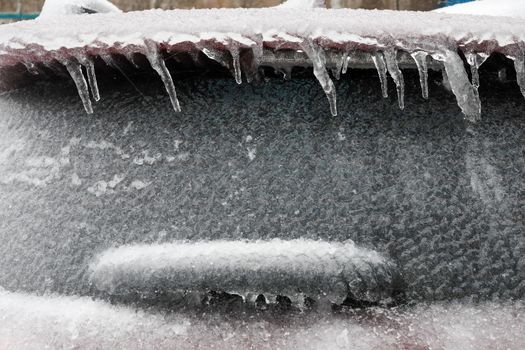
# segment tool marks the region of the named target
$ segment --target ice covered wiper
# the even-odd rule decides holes
[[[388,301],[396,291],[400,276],[394,263],[374,251],[358,247],[352,242],[330,242],[299,239],[287,241],[276,239],[267,241],[219,241],[179,242],[151,245],[132,245],[109,249],[101,254],[91,266],[91,279],[96,289],[111,295],[127,295],[135,293],[146,297],[153,296],[159,291],[204,293],[208,291],[220,291],[240,295],[247,299],[249,295],[280,295],[295,299],[304,295],[313,299],[326,298],[333,303],[342,304],[349,295],[359,300],[374,302]]]

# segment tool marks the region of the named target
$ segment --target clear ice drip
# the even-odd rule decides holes
[[[395,82],[397,91],[399,108],[402,110],[404,109],[404,97],[405,87],[403,74],[399,68],[397,60],[397,52],[394,50],[388,50],[384,52],[384,56],[386,61],[387,70]]]
[[[341,70],[342,74],[346,74],[348,69],[349,61],[349,56],[350,52],[348,51],[347,51],[343,54],[342,61],[342,68]]]
[[[463,113],[469,121],[474,122],[479,121],[481,112],[481,102],[477,90],[470,82],[464,67],[464,63],[456,51],[450,50],[446,50],[443,52],[438,54],[434,54],[433,57],[438,60],[443,61],[446,75],[451,88]]]
[[[333,61],[335,61],[335,66],[331,69],[332,71],[332,75],[338,80],[340,79],[341,73],[345,74],[346,72],[346,68],[344,73],[343,72],[343,68],[348,59],[348,54],[349,53],[346,52],[342,53],[332,53]]]
[[[259,66],[262,60],[263,56],[264,47],[263,42],[263,37],[264,36],[260,35],[255,38],[255,45],[252,46],[252,50],[255,64]]]
[[[164,84],[169,96],[173,107],[176,112],[180,112],[181,110],[179,102],[177,96],[175,87],[173,81],[164,61],[158,51],[156,45],[150,43],[146,43],[146,47],[148,48],[146,56],[152,67],[160,76]]]
[[[388,98],[388,88],[387,73],[387,69],[385,61],[385,58],[382,52],[377,52],[372,55],[372,59],[377,70],[381,86],[382,94],[383,98]]]
[[[77,57],[77,60],[85,67],[87,75],[89,86],[94,100],[98,102],[100,99],[100,94],[97,81],[94,63],[92,59],[93,58],[91,58],[87,56],[83,56],[81,57]]]
[[[250,82],[258,78],[259,72],[259,67],[262,61],[264,53],[263,43],[263,39],[262,35],[257,35],[254,40],[255,44],[251,47],[253,58],[252,58],[250,66],[246,68],[245,74],[247,82]]]
[[[333,82],[330,77],[326,68],[326,58],[323,49],[318,46],[311,40],[308,40],[301,43],[301,47],[303,51],[307,54],[308,58],[312,61],[314,74],[321,85],[328,99],[330,105],[330,109],[332,116],[337,116],[337,96],[335,86]]]
[[[242,73],[240,65],[240,60],[239,49],[234,46],[230,47],[231,59],[231,64],[230,61],[230,57],[224,52],[220,50],[207,48],[204,47],[200,49],[207,57],[215,61],[231,71],[237,83],[240,84],[242,83]]]
[[[477,89],[478,89],[480,85],[479,74],[479,67],[485,62],[488,57],[488,55],[479,53],[467,53],[465,54],[468,64],[470,65],[472,80],[472,85]]]
[[[226,68],[230,69],[230,64],[229,66],[227,54],[222,51],[203,47],[201,50],[207,57],[215,61],[220,64]]]
[[[240,53],[238,45],[233,44],[229,46],[229,50],[232,56],[232,60],[234,76],[237,83],[238,84],[242,84],[242,72],[240,62]]]
[[[422,92],[422,96],[425,100],[429,98],[428,81],[428,63],[427,61],[428,53],[422,51],[418,51],[411,54],[411,55],[415,62],[417,66],[419,74],[419,78]]]
[[[522,94],[525,98],[525,54],[521,53],[515,57],[508,57],[514,61],[514,65],[516,73],[516,78]]]
[[[77,88],[78,93],[83,103],[85,109],[88,114],[93,114],[93,110],[89,94],[89,90],[88,85],[82,71],[82,67],[79,63],[69,60],[63,63],[66,68],[74,82]]]

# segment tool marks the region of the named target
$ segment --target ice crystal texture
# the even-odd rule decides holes
[[[338,79],[357,58],[367,57],[377,65],[383,93],[386,97],[387,71],[395,83],[400,108],[404,109],[405,92],[403,74],[397,61],[406,54],[414,60],[413,64],[421,74],[421,82],[424,98],[428,95],[426,57],[442,67],[461,110],[470,121],[479,121],[481,113],[481,105],[476,84],[477,71],[484,60],[476,60],[473,71],[474,82],[470,81],[458,50],[474,57],[487,57],[494,52],[503,53],[515,61],[519,84],[524,90],[523,44],[525,36],[525,23],[518,19],[508,19],[502,22],[497,18],[429,13],[353,10],[334,10],[315,8],[316,3],[297,6],[290,2],[276,8],[256,9],[188,10],[153,10],[140,12],[96,14],[88,16],[44,16],[37,20],[7,25],[0,27],[0,69],[23,63],[29,71],[38,74],[37,63],[47,64],[51,61],[68,62],[66,66],[74,80],[87,112],[92,113],[86,87],[73,60],[84,66],[94,99],[99,98],[94,70],[89,62],[93,56],[108,57],[113,53],[120,53],[130,60],[133,53],[144,54],[164,83],[175,111],[181,110],[174,83],[164,62],[165,58],[181,52],[194,54],[200,51],[231,70],[238,84],[242,83],[244,74],[248,82],[254,79],[260,66],[269,66],[281,71],[289,78],[292,66],[312,66],[316,77],[327,96],[332,114],[337,115],[336,92],[329,71]],[[297,55],[283,62],[281,49],[296,51]]]

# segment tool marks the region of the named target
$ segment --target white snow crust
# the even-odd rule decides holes
[[[462,16],[428,12],[389,11],[338,9],[305,9],[276,7],[259,9],[154,10],[122,13],[95,14],[88,16],[58,16],[14,23],[0,26],[0,55],[10,48],[22,48],[36,43],[46,50],[56,50],[62,48],[98,47],[136,45],[143,46],[146,39],[165,44],[172,45],[183,42],[198,42],[204,40],[214,40],[224,43],[233,40],[247,46],[254,45],[258,35],[265,42],[286,40],[299,42],[306,38],[323,39],[342,44],[349,42],[371,45],[402,47],[414,40],[423,39],[415,46],[427,43],[430,47],[439,37],[441,45],[446,40],[451,44],[481,43],[492,40],[502,47],[525,39],[525,23],[518,19],[509,19],[503,22],[492,17]]]
[[[489,16],[503,16],[521,18],[525,18],[525,1],[521,0],[477,0],[479,1],[470,2],[438,9],[435,12],[454,14],[482,15]]]
[[[21,350],[32,349],[229,349],[255,348],[260,349],[343,349],[365,350],[376,349],[402,349],[521,350],[525,341],[525,309],[523,303],[440,304],[403,309],[385,310],[381,309],[373,310],[361,317],[338,317],[307,314],[282,320],[234,318],[216,316],[198,317],[179,313],[169,314],[148,312],[125,307],[113,306],[103,302],[79,297],[38,296],[0,291],[0,348]]]
[[[387,298],[391,295],[391,285],[396,272],[393,264],[376,252],[355,246],[351,241],[342,243],[299,239],[287,241],[275,239],[268,241],[222,241],[180,242],[158,245],[135,245],[109,249],[101,254],[92,267],[92,280],[98,289],[113,294],[123,294],[132,291],[146,293],[159,289],[196,292],[209,290],[224,291],[243,295],[247,293],[286,295],[294,296],[299,292],[315,297],[324,294],[333,295],[333,301],[340,303],[345,299],[349,288],[357,293],[374,293],[378,289],[380,294]]]

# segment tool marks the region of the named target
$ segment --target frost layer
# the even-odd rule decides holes
[[[376,252],[356,247],[353,242],[331,243],[322,241],[300,240],[285,241],[276,239],[268,241],[210,241],[191,243],[179,242],[170,244],[125,246],[111,249],[101,254],[92,267],[92,280],[98,289],[113,294],[123,294],[134,292],[149,294],[158,290],[197,291],[217,290],[244,295],[250,293],[296,296],[300,292],[312,297],[327,295],[332,302],[342,303],[350,291],[362,299],[371,300],[385,299],[391,296],[396,276],[395,266]]]
[[[384,93],[387,81],[384,67],[396,84],[400,109],[404,109],[404,79],[397,60],[405,54],[412,58],[420,73],[423,96],[427,96],[426,71],[424,57],[431,57],[446,73],[460,108],[470,121],[480,120],[481,108],[476,86],[469,81],[459,51],[466,55],[482,55],[486,57],[495,52],[502,53],[515,61],[517,73],[523,72],[525,24],[521,19],[509,19],[503,22],[495,18],[434,13],[290,8],[293,2],[281,7],[262,9],[179,10],[166,11],[154,10],[121,14],[117,13],[42,18],[38,20],[5,25],[0,28],[0,69],[23,63],[32,74],[39,74],[37,65],[52,66],[57,62],[70,62],[72,57],[85,67],[93,80],[94,72],[85,62],[90,58],[98,56],[111,65],[111,54],[121,54],[129,59],[136,53],[145,55],[164,83],[175,110],[179,111],[175,85],[164,63],[165,57],[172,57],[181,52],[188,53],[195,58],[200,51],[233,71],[236,81],[241,84],[243,74],[248,82],[257,76],[259,66],[269,66],[283,71],[288,78],[294,65],[312,66],[316,77],[327,96],[332,114],[337,115],[336,94],[329,71],[337,78],[358,58],[373,56],[378,68]],[[78,74],[72,74],[87,112],[91,112],[86,86]],[[271,55],[284,50],[295,51],[296,55],[286,62]],[[518,82],[524,90],[525,81],[522,74],[518,74]]]

